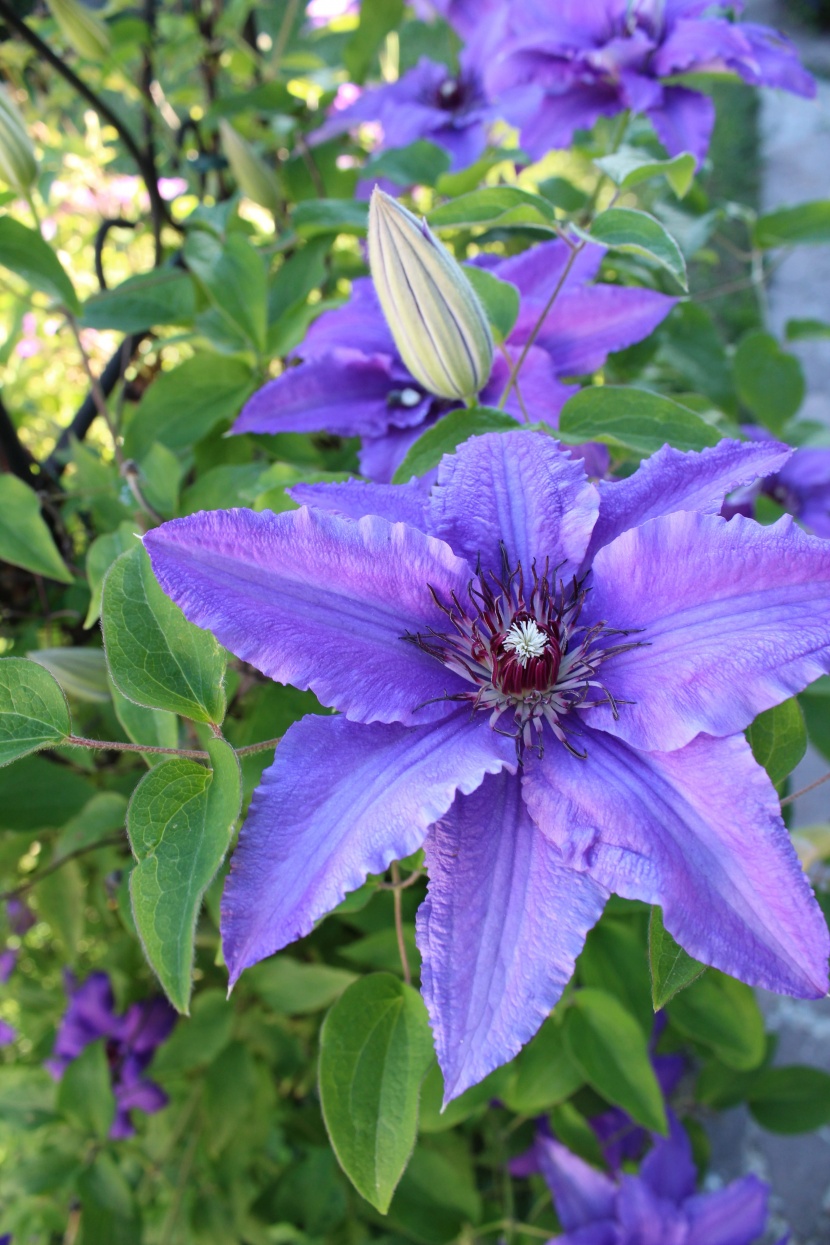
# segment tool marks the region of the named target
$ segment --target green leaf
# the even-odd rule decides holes
[[[323,1113],[330,1140],[342,1168],[360,1194],[380,1212],[385,1213],[413,1149],[416,1135],[420,1086],[433,1057],[432,1039],[423,1002],[415,990],[388,974],[373,974],[351,984],[327,1015],[320,1036],[319,1086]]]
[[[117,718],[130,740],[135,743],[155,747],[174,748],[178,747],[178,720],[175,714],[164,710],[150,708],[136,703],[122,694],[110,678],[109,683],[110,693]],[[164,758],[156,754],[146,753],[142,756],[149,766],[159,763]]]
[[[442,1146],[440,1137],[428,1145],[420,1145],[414,1150],[411,1160],[396,1192],[388,1213],[388,1226],[404,1234],[404,1239],[417,1241],[424,1245],[445,1245],[476,1237],[469,1225],[477,1223],[481,1215],[481,1199],[476,1187],[474,1170],[469,1155],[449,1142]],[[395,1235],[391,1240],[400,1241],[400,1236]]]
[[[26,832],[61,826],[71,817],[78,813],[95,793],[95,789],[85,777],[64,765],[48,759],[44,756],[30,755],[7,767],[0,768],[0,829]]]
[[[537,1115],[564,1101],[584,1084],[585,1077],[568,1052],[564,1034],[564,1027],[559,1018],[549,1018],[529,1044],[523,1049],[511,1066],[511,1076],[498,1095],[509,1109],[523,1115]]]
[[[614,250],[637,255],[654,261],[669,272],[684,291],[688,288],[685,261],[678,245],[661,223],[647,213],[632,208],[611,208],[596,217],[586,238]]]
[[[443,1107],[445,1088],[443,1076],[437,1062],[433,1062],[422,1083],[419,1110],[419,1132],[424,1134],[445,1132],[472,1115],[485,1111],[494,1097],[505,1100],[503,1092],[508,1081],[509,1068],[501,1067]]]
[[[36,230],[30,229],[8,215],[0,217],[0,267],[5,267],[25,280],[31,287],[48,295],[75,314],[81,309],[72,283],[56,254]]]
[[[805,722],[801,707],[796,698],[791,698],[759,715],[747,730],[747,737],[756,761],[764,768],[775,786],[780,785],[795,768],[804,756],[807,748],[807,735]]]
[[[189,269],[203,286],[216,309],[230,326],[239,330],[260,355],[265,349],[267,322],[267,276],[263,259],[247,238],[239,232],[230,233],[224,244],[205,230],[195,229],[188,233],[184,249],[184,258]]]
[[[785,327],[785,336],[788,341],[811,340],[822,340],[830,338],[830,323],[816,319],[802,319],[796,318],[787,320]]]
[[[107,571],[118,556],[135,545],[137,540],[135,525],[128,522],[122,522],[116,531],[104,534],[92,541],[87,552],[86,563],[87,577],[91,596],[86,618],[83,625],[88,630],[100,617],[104,579]]]
[[[114,1117],[115,1105],[104,1041],[99,1040],[89,1044],[66,1068],[60,1082],[58,1092],[58,1108],[61,1113],[77,1124],[87,1133],[100,1140],[106,1139]]]
[[[232,747],[219,738],[207,743],[213,771],[184,758],[164,762],[147,773],[135,790],[128,809],[127,829],[137,864],[131,873],[130,886],[134,919],[148,959],[173,1005],[181,1012],[188,1012],[192,983],[195,927],[203,895],[226,855],[241,803],[241,781],[238,761]]]
[[[60,648],[33,650],[26,655],[33,661],[44,667],[58,682],[66,694],[87,702],[98,703],[108,701],[110,697],[104,653],[100,648],[67,647]]]
[[[88,1168],[79,1177],[77,1187],[82,1209],[81,1224],[82,1236],[81,1245],[94,1245],[105,1241],[107,1245],[141,1245],[142,1235],[140,1216],[129,1185],[116,1162],[107,1150],[98,1153]]]
[[[562,439],[575,444],[587,441],[599,441],[625,452],[647,457],[667,443],[681,450],[700,450],[720,441],[718,430],[691,411],[666,397],[643,390],[616,386],[593,386],[581,390],[566,403],[560,415],[559,434]]]
[[[656,906],[652,908],[649,929],[649,960],[651,971],[652,1004],[655,1012],[661,1009],[682,990],[693,983],[705,970],[705,966],[694,959],[678,945],[665,928],[660,908]]]
[[[424,140],[419,140],[406,146],[387,150],[368,162],[362,172],[362,179],[369,180],[384,178],[403,187],[415,185],[434,186],[440,177],[448,172],[450,165],[450,157],[444,149]]]
[[[71,734],[71,721],[65,696],[58,683],[48,671],[34,662],[19,658],[1,658],[0,663],[0,767],[41,748],[55,745]]]
[[[824,244],[830,242],[830,198],[800,204],[794,207],[780,209],[757,218],[753,231],[753,241],[755,246],[761,249],[770,249],[783,246],[796,245]]]
[[[205,1139],[210,1154],[215,1157],[231,1143],[238,1128],[242,1125],[256,1099],[256,1067],[252,1053],[242,1042],[234,1041],[229,1044],[210,1065],[204,1083],[205,1087],[203,1107],[206,1122]]]
[[[736,387],[741,400],[765,426],[774,432],[779,432],[801,407],[805,393],[805,381],[800,362],[795,356],[783,350],[772,335],[760,330],[749,332],[740,342],[734,355],[734,371]]]
[[[324,964],[305,964],[287,955],[279,955],[255,966],[246,973],[246,983],[273,1011],[289,1015],[306,1015],[330,1006],[357,979],[354,973]]]
[[[8,473],[0,475],[0,560],[65,584],[74,583],[72,575],[58,552],[48,527],[42,517],[36,492],[14,476]]]
[[[505,341],[515,325],[519,312],[520,297],[518,288],[511,283],[502,280],[486,270],[472,265],[465,265],[464,270],[470,282],[482,303],[497,343]]]
[[[359,84],[363,82],[372,65],[377,52],[388,34],[400,24],[404,9],[403,0],[362,0],[358,27],[347,41],[343,50],[343,60],[351,80]]]
[[[548,226],[555,220],[555,212],[552,204],[542,197],[514,186],[496,186],[472,191],[434,209],[427,216],[431,228],[438,229],[453,227],[500,226],[530,223]]]
[[[42,878],[37,885],[37,903],[43,919],[48,923],[62,948],[64,957],[71,965],[76,962],[85,927],[86,886],[78,861],[68,860],[58,869]]]
[[[582,210],[588,203],[588,195],[565,178],[558,176],[554,176],[539,183],[538,188],[540,194],[554,206],[569,214]]]
[[[140,704],[181,714],[194,720],[219,724],[226,710],[223,683],[225,660],[223,651],[211,635],[188,622],[178,607],[164,594],[153,574],[149,558],[141,545],[117,558],[104,583],[102,619],[107,658],[112,679],[123,694]]]
[[[579,961],[579,978],[582,985],[602,990],[616,996],[630,1014],[636,1019],[648,1037],[651,1033],[653,1021],[645,940],[641,922],[625,918],[620,919],[606,915],[589,933]]]
[[[195,313],[195,292],[192,278],[180,269],[163,268],[131,277],[115,288],[94,295],[84,303],[81,320],[82,326],[102,330],[113,330],[128,334],[138,333],[159,325],[184,325],[192,323]]]
[[[830,1124],[830,1075],[821,1069],[809,1066],[791,1065],[766,1069],[753,1081],[748,1095],[750,1111],[761,1126],[769,1131],[785,1134],[810,1132]]]
[[[615,997],[603,991],[588,988],[579,990],[574,996],[564,1024],[565,1045],[570,1058],[590,1085],[611,1103],[622,1108],[645,1128],[666,1135],[667,1125],[662,1094],[651,1064],[646,1036],[638,1023]]]
[[[159,1050],[154,1060],[153,1069],[161,1078],[173,1077],[212,1063],[231,1040],[235,1018],[234,1008],[228,1001],[223,990],[216,989],[201,989],[193,999],[191,1015],[178,1021],[172,1035]]]
[[[739,1071],[750,1071],[759,1066],[765,1055],[765,1033],[763,1019],[751,988],[715,970],[709,970],[668,1004],[668,1015],[673,1025],[688,1037],[714,1052],[722,1062]]]
[[[361,236],[366,233],[368,226],[368,203],[362,201],[330,199],[317,199],[299,202],[292,212],[293,225],[299,235],[305,238],[314,238],[330,234],[339,234]]]
[[[595,160],[595,164],[606,173],[621,190],[628,190],[654,177],[664,176],[678,198],[684,198],[693,184],[696,162],[692,154],[685,152],[666,160],[655,159],[640,149],[629,146],[625,146],[608,156]]]
[[[436,467],[443,456],[454,452],[458,446],[472,436],[488,432],[515,431],[519,426],[514,418],[501,411],[484,407],[458,409],[451,411],[423,434],[410,448],[403,462],[397,470],[393,479],[393,483],[407,483],[412,476],[420,476]]]
[[[202,351],[170,370],[161,373],[149,388],[132,417],[125,438],[125,455],[140,460],[156,440],[173,450],[189,448],[213,430],[222,421],[235,419],[254,387],[255,379],[249,365],[242,360]]]

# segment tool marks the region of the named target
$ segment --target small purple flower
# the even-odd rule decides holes
[[[310,690],[339,716],[309,716],[290,727],[254,796],[221,905],[223,946],[231,977],[300,937],[371,874],[425,846],[429,889],[416,923],[424,992],[449,1100],[477,1082],[528,1042],[558,1000],[585,939],[611,892],[661,907],[667,929],[692,956],[753,984],[807,998],[827,993],[828,930],[784,827],[776,792],[741,733],[758,713],[784,700],[830,669],[830,549],[786,518],[771,528],[718,515],[725,492],[782,467],[788,447],[726,441],[697,454],[664,447],[624,482],[590,484],[582,467],[545,434],[518,431],[473,438],[440,465],[436,487],[345,484],[299,486],[294,497],[312,505],[290,512],[217,511],[170,521],[144,537],[159,583],[190,620],[273,679]]]
[[[68,1065],[76,1059],[89,1044],[104,1038],[117,1110],[110,1133],[111,1139],[122,1139],[133,1135],[135,1130],[129,1113],[135,1109],[154,1114],[167,1104],[167,1096],[159,1086],[143,1076],[157,1049],[168,1037],[176,1021],[176,1014],[164,998],[158,997],[132,1004],[122,1016],[116,1015],[114,996],[108,974],[94,971],[81,985],[76,985],[72,974],[67,974],[69,1005],[59,1028],[52,1056],[45,1066],[56,1079],[60,1079]]]
[[[425,391],[408,372],[397,351],[369,277],[353,281],[351,297],[345,306],[323,314],[310,328],[300,351],[304,363],[269,382],[248,401],[234,427],[234,433],[327,432],[362,438],[361,472],[378,483],[389,483],[414,440],[454,405]],[[523,365],[518,394],[512,390],[505,410],[519,421],[525,420],[519,397],[532,418],[556,427],[559,411],[576,389],[561,378],[591,373],[602,367],[609,353],[629,346],[649,335],[671,310],[677,300],[653,291],[594,283],[603,254],[597,247],[581,252]],[[570,250],[558,239],[504,260],[482,257],[478,265],[520,289],[520,315],[507,343],[507,353],[515,362],[561,277]],[[497,406],[510,372],[504,357],[497,355],[489,382],[478,397],[481,404]]]
[[[326,122],[310,136],[312,142],[319,143],[368,121],[380,127],[381,138],[376,151],[407,146],[419,140],[426,140],[444,149],[450,155],[452,171],[462,169],[477,161],[487,147],[489,130],[499,116],[498,111],[485,95],[480,71],[475,67],[471,51],[461,53],[458,73],[444,65],[424,57],[395,82],[368,89],[362,92],[355,102],[332,112]]]
[[[13,1027],[9,1025],[0,1019],[0,1046],[10,1045],[16,1039],[16,1033]]]
[[[669,1111],[669,1137],[656,1138],[637,1175],[624,1174],[615,1180],[583,1161],[550,1136],[539,1134],[536,1143],[536,1166],[548,1184],[564,1234],[555,1238],[562,1245],[753,1245],[764,1231],[767,1218],[768,1187],[754,1176],[745,1177],[714,1193],[696,1194],[696,1173],[688,1136],[677,1118]]]
[[[568,147],[576,129],[590,129],[600,116],[612,117],[627,109],[649,116],[662,143],[671,155],[690,150],[700,163],[708,148],[715,116],[713,101],[696,90],[669,82],[674,75],[697,72],[733,73],[755,85],[777,87],[812,98],[816,83],[801,65],[795,48],[784,36],[771,29],[750,23],[736,24],[712,13],[719,7],[704,0],[527,0],[506,7],[506,27],[498,50],[483,63],[486,86],[508,120],[520,128],[522,146],[534,158],[540,158],[552,147]]]

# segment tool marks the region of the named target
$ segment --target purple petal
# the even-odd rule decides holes
[[[751,49],[744,35],[745,25],[736,25],[723,19],[698,19],[681,18],[674,23],[670,32],[654,55],[652,65],[656,75],[662,77],[684,72],[727,72],[731,70],[738,72],[751,55]]]
[[[497,262],[492,267],[493,273],[500,279],[514,284],[519,290],[523,304],[530,302],[533,306],[533,314],[524,333],[513,333],[510,339],[524,340],[532,328],[536,318],[558,287],[573,250],[563,241],[558,239],[537,245],[519,254]],[[564,297],[596,277],[600,267],[603,252],[598,247],[588,247],[582,251],[573,262],[558,297]]]
[[[748,81],[756,85],[778,88],[812,99],[816,96],[817,89],[815,79],[802,65],[797,47],[779,31],[752,23],[742,23],[740,29],[751,49],[755,71],[744,69],[741,75]]]
[[[430,727],[358,726],[341,717],[310,716],[291,726],[256,792],[234,856],[222,901],[223,946],[232,984],[245,968],[308,933],[316,921],[332,909],[370,873],[383,873],[393,859],[404,857],[419,849],[430,825],[446,813],[458,790],[469,794],[487,774],[515,764],[515,745],[463,710]]]
[[[557,377],[556,367],[548,352],[533,345],[525,355],[517,385],[514,385],[504,405],[504,413],[512,416],[520,423],[526,422],[526,417],[533,422],[544,422],[554,428],[558,427],[559,414],[566,401],[578,390],[577,386],[563,384]],[[478,398],[480,405],[497,407],[509,379],[511,368],[521,356],[521,347],[517,344],[505,347],[506,359],[502,354],[495,357],[490,379]]]
[[[404,460],[410,448],[439,417],[439,411],[435,411],[435,407],[445,405],[436,401],[433,405],[433,412],[420,426],[412,428],[389,428],[384,436],[373,438],[364,438],[359,455],[360,470],[365,476],[379,484],[389,484]],[[428,476],[418,477],[423,484],[428,482]]]
[[[576,376],[596,371],[604,365],[610,352],[623,349],[649,336],[671,311],[678,300],[653,291],[608,285],[596,285],[562,295],[554,305],[537,340],[538,345],[550,353],[558,376]]]
[[[77,1057],[87,1045],[101,1037],[112,1037],[117,1031],[118,1022],[114,1012],[114,998],[109,977],[105,972],[94,972],[79,986],[71,991],[68,1007],[57,1034],[53,1054],[57,1057],[56,1064],[68,1062]]]
[[[334,352],[347,343],[349,348],[360,351],[365,355],[384,355],[392,359],[398,352],[386,323],[370,277],[356,279],[352,282],[349,300],[344,306],[324,313],[310,325],[302,344],[302,357],[307,360]]]
[[[176,1012],[163,997],[155,997],[132,1005],[121,1019],[118,1026],[118,1036],[134,1055],[152,1052],[167,1039],[175,1025],[177,1018]]]
[[[802,997],[818,997],[827,993],[828,929],[784,827],[775,790],[742,736],[715,740],[702,734],[683,749],[669,753],[640,753],[605,733],[587,729],[579,741],[588,759],[576,759],[560,747],[549,747],[542,761],[525,760],[524,793],[531,815],[573,869],[584,870],[602,886],[623,896],[662,906],[666,928],[692,956],[750,984]]]
[[[601,915],[608,894],[584,876],[563,867],[558,852],[530,820],[522,800],[520,779],[503,773],[486,779],[473,795],[459,796],[446,816],[433,827],[425,846],[430,889],[417,917],[418,945],[423,957],[422,988],[432,1024],[438,1059],[444,1073],[446,1103],[511,1058],[534,1035],[559,998],[572,973],[587,932]]]
[[[341,483],[298,484],[287,490],[290,496],[300,504],[330,511],[346,518],[359,519],[368,514],[380,516],[391,523],[403,522],[424,531],[425,525],[425,511],[429,489],[417,478],[404,485],[373,484],[354,479]]]
[[[540,1169],[551,1191],[557,1214],[564,1228],[569,1232],[583,1228],[603,1219],[616,1220],[616,1185],[608,1176],[591,1166],[550,1137],[538,1136],[536,1144]]]
[[[670,156],[691,152],[700,166],[708,150],[716,117],[713,100],[698,92],[679,86],[666,86],[663,90],[662,105],[649,108],[648,115],[660,140]]]
[[[145,543],[161,586],[195,624],[213,632],[220,643],[276,680],[314,691],[324,704],[345,710],[350,718],[371,721],[411,721],[421,724],[450,711],[448,705],[417,706],[460,689],[463,681],[403,637],[408,633],[425,633],[433,626],[442,631],[446,617],[431,599],[430,584],[444,601],[466,588],[471,572],[444,544],[407,526],[371,516],[356,523],[322,511],[305,509],[276,515],[242,510],[205,512],[164,524],[146,535]]]
[[[669,1134],[667,1138],[657,1137],[653,1147],[642,1163],[639,1176],[655,1195],[678,1205],[695,1192],[697,1175],[688,1134],[674,1113],[668,1110]]]
[[[511,570],[519,560],[528,576],[536,559],[540,574],[547,563],[566,579],[580,563],[597,515],[598,493],[587,480],[581,461],[572,459],[544,434],[517,433],[488,434],[468,440],[453,457],[445,457],[439,469],[438,483],[431,496],[428,513],[431,530],[474,566],[480,556],[484,571],[501,572],[503,548]]]
[[[619,1224],[619,1240],[644,1245],[686,1245],[687,1234],[685,1216],[669,1203],[656,1197],[645,1182],[636,1176],[624,1174],[621,1179],[617,1205]]]
[[[665,751],[681,747],[699,733],[726,735],[745,729],[756,715],[798,692],[830,668],[830,551],[826,542],[803,533],[787,515],[770,528],[738,516],[727,522],[718,516],[678,512],[625,532],[595,555],[593,589],[586,604],[585,619],[607,619],[609,626],[639,633],[643,645],[611,659],[603,668],[603,681],[622,705],[616,722],[608,705],[592,709],[591,722],[641,748]]]
[[[135,1135],[136,1130],[130,1118],[128,1111],[117,1109],[115,1115],[109,1134],[110,1140],[125,1140]]]
[[[18,951],[8,948],[0,952],[0,984],[5,984],[9,979],[16,965],[18,957]]]
[[[724,440],[717,445],[698,452],[681,452],[667,445],[644,461],[633,475],[621,481],[599,483],[600,507],[599,516],[593,531],[587,559],[622,533],[651,519],[682,510],[719,514],[725,494],[778,470],[793,453],[789,447],[773,441],[759,443]]]
[[[16,1032],[13,1027],[9,1025],[4,1021],[0,1019],[0,1046],[10,1045],[16,1039]]]
[[[149,1080],[142,1080],[128,1086],[116,1087],[115,1092],[116,1101],[120,1110],[125,1111],[137,1109],[149,1114],[153,1114],[163,1109],[169,1102],[168,1095],[155,1083]]]
[[[767,1187],[754,1176],[748,1176],[715,1193],[699,1195],[689,1200],[684,1207],[689,1221],[688,1245],[754,1245],[764,1230],[766,1224],[768,1193]]]

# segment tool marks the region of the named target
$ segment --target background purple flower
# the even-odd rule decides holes
[[[176,1014],[164,998],[159,997],[132,1004],[122,1016],[116,1015],[114,996],[109,978],[105,972],[94,972],[79,986],[67,972],[69,1003],[58,1032],[52,1056],[46,1063],[47,1070],[59,1080],[69,1064],[75,1060],[89,1044],[104,1038],[117,1110],[109,1135],[114,1139],[129,1137],[136,1132],[129,1113],[135,1109],[154,1114],[168,1103],[167,1096],[161,1088],[143,1075],[159,1046],[167,1039],[176,1022]]]
[[[736,24],[711,13],[718,8],[702,0],[516,0],[506,8],[507,33],[499,51],[484,64],[486,86],[508,120],[520,128],[522,146],[536,160],[552,148],[569,146],[576,129],[590,129],[600,116],[612,117],[627,109],[647,115],[670,155],[690,150],[700,162],[706,154],[714,122],[714,104],[696,89],[664,82],[676,74],[699,72],[733,73],[755,85],[777,87],[809,97],[815,94],[815,82],[800,63],[796,49],[785,37],[768,28],[749,23]]]
[[[830,669],[830,548],[785,519],[772,528],[718,516],[725,492],[783,465],[788,447],[727,441],[696,455],[665,447],[625,481],[593,486],[577,463],[544,434],[519,432],[475,437],[442,462],[434,489],[308,484],[302,494],[316,506],[274,515],[243,510],[203,513],[166,523],[144,537],[158,581],[189,619],[274,680],[312,690],[337,716],[309,716],[290,727],[252,800],[222,899],[223,946],[232,981],[247,967],[305,934],[367,876],[425,846],[429,890],[416,922],[424,992],[449,1100],[481,1079],[529,1040],[560,997],[586,937],[612,891],[662,908],[666,928],[692,956],[754,984],[808,998],[827,993],[828,930],[788,836],[775,790],[740,732],[757,716]]]
[[[303,363],[271,381],[248,401],[234,427],[234,432],[327,432],[362,438],[361,472],[381,484],[390,481],[412,443],[454,404],[426,393],[403,365],[385,321],[370,277],[353,281],[351,297],[343,307],[323,314],[310,328],[301,348]],[[609,353],[644,339],[665,318],[677,300],[653,291],[595,283],[602,257],[600,248],[590,248],[579,255],[522,369],[518,392],[512,391],[505,410],[522,422],[524,406],[532,418],[556,426],[560,409],[576,389],[561,378],[589,373],[603,366]],[[521,296],[519,318],[507,342],[508,355],[515,361],[561,277],[570,253],[566,243],[556,240],[503,260],[487,255],[477,261],[496,276],[517,286]],[[489,382],[480,395],[482,405],[498,405],[509,375],[508,362],[498,355]]]
[[[826,539],[830,537],[830,448],[798,448],[779,471],[730,496],[724,506],[723,515],[730,517],[735,514],[754,515],[756,499],[760,496],[767,496],[795,517],[816,535]],[[764,435],[759,429],[745,429],[755,440]]]

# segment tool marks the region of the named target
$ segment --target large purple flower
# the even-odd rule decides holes
[[[775,790],[740,733],[756,716],[830,669],[830,548],[785,519],[771,528],[717,515],[726,491],[780,466],[790,451],[781,445],[726,442],[696,455],[663,448],[626,481],[593,486],[575,461],[544,434],[520,431],[473,438],[442,463],[434,489],[357,483],[300,486],[294,496],[308,506],[278,515],[239,510],[202,513],[166,523],[144,537],[156,576],[188,618],[273,679],[311,690],[339,716],[309,716],[290,728],[251,803],[223,900],[223,943],[232,983],[245,968],[304,935],[366,877],[425,846],[430,891],[417,917],[423,988],[449,1099],[484,1077],[529,1040],[558,999],[610,891],[662,907],[666,928],[691,955],[754,984],[808,998],[827,992],[828,931],[783,825]]]
[[[484,61],[486,86],[508,120],[520,128],[522,148],[538,159],[553,147],[568,147],[577,128],[590,128],[600,116],[612,117],[627,109],[647,115],[670,155],[690,150],[699,161],[706,155],[714,121],[714,106],[709,98],[685,85],[670,84],[674,75],[696,72],[735,73],[751,84],[778,87],[810,98],[815,92],[815,82],[800,63],[796,49],[784,36],[771,29],[750,23],[736,24],[712,13],[719,8],[706,0],[517,0],[504,8],[505,34],[498,53]]]
[[[167,1039],[176,1021],[176,1014],[164,998],[158,997],[132,1004],[122,1016],[116,1015],[114,996],[109,978],[105,972],[94,972],[80,985],[67,973],[69,1004],[58,1031],[52,1056],[45,1066],[56,1079],[60,1079],[68,1066],[93,1042],[104,1038],[116,1105],[116,1113],[110,1132],[111,1139],[123,1139],[135,1133],[130,1114],[133,1109],[154,1114],[167,1104],[167,1096],[157,1084],[144,1076],[157,1048]]]
[[[583,1161],[550,1136],[539,1134],[535,1147],[536,1166],[547,1181],[564,1234],[555,1238],[561,1245],[753,1245],[763,1233],[767,1218],[768,1187],[754,1176],[743,1177],[716,1193],[696,1194],[696,1172],[688,1136],[676,1117],[669,1111],[669,1137],[656,1138],[637,1175],[622,1174],[617,1181]]]
[[[327,432],[362,438],[361,471],[376,482],[389,483],[412,443],[453,404],[425,392],[406,369],[393,342],[370,278],[354,280],[348,304],[322,315],[310,328],[300,351],[304,362],[268,383],[248,401],[234,427],[234,432]],[[653,291],[594,283],[603,254],[597,247],[581,252],[522,367],[518,393],[512,391],[505,409],[519,421],[524,420],[523,404],[533,420],[556,425],[560,409],[575,390],[560,378],[591,373],[604,365],[609,352],[625,348],[647,337],[671,310],[677,300]],[[508,355],[515,361],[561,277],[571,251],[558,239],[499,262],[488,256],[479,262],[494,275],[517,286],[521,295],[519,319],[507,342]],[[479,396],[483,405],[497,405],[510,370],[504,358],[497,356],[489,383]]]

